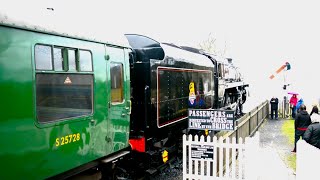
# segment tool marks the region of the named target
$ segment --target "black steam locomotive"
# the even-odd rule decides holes
[[[144,159],[144,166],[152,168],[147,171],[153,172],[152,167],[158,166],[164,151],[168,152],[169,156],[176,153],[180,142],[179,137],[187,130],[188,122],[187,112],[188,108],[215,109],[223,108],[235,110],[239,116],[242,112],[242,104],[245,102],[247,94],[245,88],[249,85],[244,83],[238,72],[237,76],[234,77],[230,76],[226,77],[231,70],[230,67],[235,68],[231,63],[229,58],[229,63],[225,62],[226,60],[190,47],[184,46],[179,46],[168,43],[160,43],[148,37],[134,34],[125,34],[133,51],[130,57],[131,89],[132,112],[131,116],[130,133],[130,143],[133,150],[143,154],[142,158],[137,159]]]

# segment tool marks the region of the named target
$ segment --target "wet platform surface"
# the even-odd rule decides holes
[[[261,163],[259,168],[258,168],[260,176],[259,177],[260,180],[295,180],[295,175],[294,170],[287,166],[285,162],[288,156],[293,155],[291,151],[293,148],[293,144],[291,144],[286,136],[282,134],[281,130],[283,125],[286,121],[294,121],[292,120],[281,119],[275,120],[268,120],[259,128],[260,136],[260,145]]]

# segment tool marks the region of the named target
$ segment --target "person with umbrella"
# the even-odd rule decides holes
[[[296,114],[295,109],[296,111],[296,105],[298,101],[297,94],[298,93],[294,93],[292,92],[287,94],[292,94],[292,97],[290,99],[289,104],[290,102],[290,106],[292,113],[292,118],[295,118]]]

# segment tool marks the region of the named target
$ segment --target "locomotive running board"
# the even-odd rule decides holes
[[[237,87],[241,86],[246,87],[250,86],[248,85],[250,84],[247,84],[242,81],[238,82],[227,82],[226,85],[226,89]]]
[[[118,153],[117,153],[111,156],[106,158],[106,159],[101,160],[102,163],[108,163],[114,161],[115,161],[120,158],[130,153],[130,151],[123,151]]]

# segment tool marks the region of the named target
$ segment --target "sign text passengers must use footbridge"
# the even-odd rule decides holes
[[[194,129],[203,130],[207,129],[208,130],[234,130],[234,124],[235,116],[234,111],[228,110],[219,110],[211,109],[207,110],[201,109],[188,109],[189,129]]]

